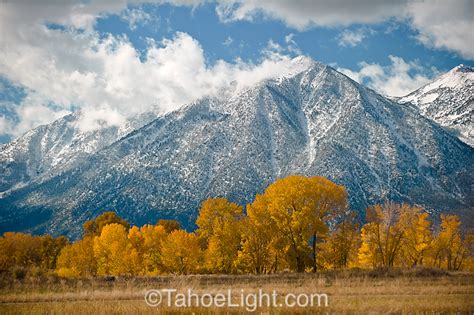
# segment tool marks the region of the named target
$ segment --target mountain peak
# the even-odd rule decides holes
[[[292,60],[291,58],[291,64],[296,66],[297,65],[301,65],[307,67],[309,67],[315,64],[316,62],[310,57],[304,55],[300,55],[296,57],[295,56]]]
[[[472,119],[473,105],[471,100],[474,89],[474,68],[468,65],[460,64],[449,71],[441,75],[433,81],[404,97],[399,100],[402,102],[411,102],[419,108],[421,114],[435,121],[442,126],[455,131],[459,139],[474,147],[474,130],[472,126]]]
[[[118,136],[116,128],[108,133],[96,133],[88,137],[77,137],[67,128],[57,128],[51,124],[48,138],[42,134],[12,149],[17,155],[0,160],[0,232],[13,229],[39,233],[67,233],[71,236],[79,236],[82,222],[95,216],[103,209],[111,209],[137,226],[165,217],[179,219],[185,228],[191,226],[201,202],[209,197],[223,196],[244,206],[276,179],[292,174],[325,176],[347,188],[351,208],[362,212],[370,205],[388,200],[415,203],[434,211],[447,209],[454,212],[471,204],[468,182],[472,180],[473,149],[463,144],[441,127],[420,116],[412,106],[404,106],[363,88],[332,68],[304,56],[292,59],[286,58],[267,65],[274,75],[282,79],[248,82],[250,87],[229,97],[202,98],[173,112],[150,119],[149,123],[134,126],[126,136]],[[449,95],[448,100],[463,105],[462,99],[469,100],[472,94],[468,89],[463,94],[456,90],[456,100]]]
[[[474,80],[474,70],[472,67],[462,64],[460,64],[448,72],[443,74],[436,79],[432,82],[419,89],[424,93],[440,88],[450,88],[458,90],[463,89],[468,85],[471,85]]]
[[[474,68],[468,65],[460,64],[448,72],[451,73],[470,73],[474,72]]]
[[[291,77],[308,70],[319,64],[319,63],[315,61],[311,58],[307,56],[301,55],[289,60],[285,65],[283,70],[282,71],[280,76],[283,77]]]

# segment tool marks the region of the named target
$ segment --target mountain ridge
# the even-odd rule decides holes
[[[441,75],[433,81],[427,84],[399,99],[400,102],[408,102],[413,104],[419,109],[421,114],[438,123],[458,136],[460,140],[466,143],[472,147],[474,146],[474,68],[463,64],[460,65]]]
[[[392,101],[362,86],[330,67],[314,62],[311,67],[288,77],[266,80],[226,99],[209,97],[194,102],[175,111],[159,117],[99,150],[77,166],[46,180],[19,189],[0,199],[0,208],[11,209],[0,213],[0,229],[23,222],[23,229],[36,232],[63,233],[74,236],[80,233],[80,223],[104,210],[115,210],[133,223],[140,224],[152,221],[159,217],[178,218],[187,226],[191,225],[200,202],[208,197],[223,196],[242,204],[249,202],[276,178],[290,174],[321,175],[346,186],[350,194],[352,207],[361,212],[369,205],[386,200],[403,201],[422,205],[431,211],[464,209],[472,206],[473,149],[409,106]],[[21,220],[39,215],[30,226]],[[17,217],[10,215],[14,211],[19,212]]]

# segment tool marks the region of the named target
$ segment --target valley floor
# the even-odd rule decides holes
[[[245,314],[256,304],[250,301],[242,307],[195,307],[181,308],[167,305],[167,296],[163,294],[162,303],[157,307],[147,306],[144,297],[148,290],[176,289],[178,293],[186,293],[189,289],[196,295],[227,293],[231,288],[234,304],[238,304],[242,294],[262,292],[271,293],[275,290],[278,294],[278,307],[269,307],[265,305],[266,300],[254,313],[277,314],[297,313],[302,314],[350,314],[354,313],[367,314],[382,314],[445,313],[468,314],[474,312],[474,272],[447,272],[425,269],[414,270],[374,271],[353,270],[312,274],[285,274],[254,276],[237,275],[209,275],[173,276],[150,278],[103,278],[72,280],[49,276],[12,281],[4,278],[0,279],[0,314],[175,314],[200,313]],[[298,295],[303,294],[326,294],[328,298],[328,306],[296,307],[281,305],[285,296],[291,294]]]

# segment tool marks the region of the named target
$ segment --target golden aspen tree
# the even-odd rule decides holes
[[[130,224],[125,220],[121,218],[113,211],[108,211],[110,212],[105,212],[100,215],[96,218],[92,220],[87,221],[83,224],[84,236],[88,236],[93,235],[93,236],[100,235],[104,226],[114,223],[124,226],[127,231],[130,227]]]
[[[145,273],[149,275],[156,275],[162,272],[163,268],[161,262],[161,247],[167,236],[167,232],[164,226],[160,225],[145,225],[140,228],[140,232],[142,236],[143,245],[143,264]]]
[[[326,242],[322,244],[322,254],[325,268],[329,268],[338,269],[351,267],[357,265],[358,252],[357,251],[360,246],[360,235],[359,226],[356,221],[356,213],[351,211],[343,214],[338,219],[339,221],[331,231],[326,239]]]
[[[459,217],[455,215],[447,215],[441,214],[441,229],[435,240],[435,249],[434,258],[435,266],[439,268],[445,268],[449,270],[457,270],[461,269],[463,263],[468,254],[468,249],[461,236],[460,227],[461,223]]]
[[[103,227],[100,235],[95,237],[93,247],[95,256],[97,260],[97,275],[120,275],[129,273],[129,269],[127,263],[127,233],[126,228],[122,225],[117,223],[113,223]]]
[[[289,176],[278,180],[267,188],[264,194],[268,201],[268,212],[274,222],[275,230],[285,241],[285,250],[288,261],[291,268],[300,272],[304,271],[309,259],[314,272],[317,268],[317,235],[321,236],[328,232],[327,221],[341,211],[347,207],[347,198],[345,189],[322,177]]]
[[[410,206],[403,204],[397,204],[388,202],[382,205],[376,205],[367,209],[366,214],[368,223],[362,228],[361,235],[362,244],[359,250],[359,257],[361,266],[369,266],[367,265],[386,267],[393,267],[399,255],[404,231],[399,221],[400,215],[404,208]]]
[[[420,208],[416,207],[407,206],[402,208],[399,221],[400,226],[403,230],[403,235],[401,251],[401,255],[403,259],[403,265],[407,267],[414,267],[423,264],[433,240],[431,229],[431,223],[429,220],[429,214],[425,212]]]
[[[93,244],[93,237],[89,236],[75,242],[62,248],[56,264],[57,271],[60,276],[71,277],[80,277],[97,275],[97,262],[94,255]]]
[[[175,220],[160,219],[157,223],[158,226],[162,226],[168,234],[175,230],[177,230],[181,229],[181,226],[179,222]]]
[[[198,227],[197,234],[207,242],[207,248],[205,254],[206,266],[210,272],[223,273],[229,273],[236,269],[234,268],[241,242],[241,222],[243,218],[243,207],[231,202],[224,198],[210,198],[202,203],[199,215],[196,221]]]
[[[242,227],[242,245],[238,255],[238,264],[240,269],[247,272],[252,272],[257,274],[270,272],[274,263],[278,263],[278,258],[279,252],[274,250],[274,245],[278,237],[273,228],[273,222],[267,212],[267,201],[265,197],[261,195],[257,195],[254,202],[246,206],[247,216],[243,222]],[[279,266],[274,266],[275,269]]]
[[[347,194],[344,187],[336,184],[326,178],[317,176],[317,177],[308,177],[308,194],[311,200],[310,218],[312,222],[312,244],[313,272],[318,270],[317,256],[318,236],[323,237],[327,234],[328,230],[327,222],[334,219],[338,216],[344,213],[347,207]]]
[[[183,274],[190,274],[199,272],[202,261],[202,254],[198,237],[193,233],[188,233],[182,230],[176,230],[168,234],[161,247],[161,262],[166,271],[170,273]]]

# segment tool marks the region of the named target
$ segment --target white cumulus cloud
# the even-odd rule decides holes
[[[430,47],[450,50],[456,52],[466,59],[474,59],[474,1],[470,0],[431,0],[429,1],[416,1],[408,3],[407,10],[412,22],[412,26],[419,32],[418,39],[424,44]]]
[[[0,20],[0,29],[7,31],[0,38],[0,47],[9,48],[0,50],[0,74],[14,84],[21,86],[26,90],[27,96],[15,109],[16,118],[7,122],[6,116],[2,116],[1,131],[16,137],[36,126],[48,123],[72,111],[80,109],[82,113],[79,127],[85,131],[109,125],[120,125],[129,117],[148,111],[168,112],[196,99],[208,95],[216,95],[234,81],[238,89],[253,84],[257,81],[283,73],[290,57],[278,52],[264,56],[258,64],[246,63],[239,60],[231,64],[220,60],[213,64],[207,64],[204,52],[199,42],[186,33],[177,32],[173,37],[159,41],[149,40],[143,57],[133,46],[126,37],[110,35],[104,39],[91,27],[65,16],[70,12],[81,11],[73,6],[65,8],[60,12],[43,12],[45,16],[31,14],[32,20],[24,19],[17,10],[24,10],[21,2],[16,8],[8,3],[5,10],[11,13],[8,21]],[[66,22],[66,29],[52,29],[45,26],[44,21]],[[2,6],[2,15],[7,14]],[[102,11],[97,9],[93,16]]]
[[[219,17],[223,22],[230,22],[240,20],[246,20],[251,21],[263,15],[269,18],[281,20],[289,26],[301,31],[316,26],[328,27],[345,26],[356,24],[369,24],[381,22],[391,17],[410,24],[414,30],[418,32],[418,40],[429,47],[446,49],[459,54],[465,58],[474,59],[474,31],[474,0],[426,0],[422,1],[414,0],[360,0],[356,1],[342,0],[302,0],[298,1],[288,0],[273,1],[269,0],[242,0],[240,1],[222,1],[216,10]],[[349,45],[357,44],[362,38],[361,34],[352,34],[346,33],[346,38]]]
[[[355,81],[366,85],[380,93],[390,96],[403,96],[430,82],[439,72],[435,69],[428,70],[422,67],[417,62],[407,62],[402,58],[395,56],[389,56],[391,63],[387,66],[383,66],[379,64],[362,62],[358,65],[360,69],[356,71],[344,68],[337,68],[337,70],[343,73]]]
[[[145,25],[152,24],[156,26],[159,22],[159,18],[148,13],[144,10],[141,8],[128,8],[123,11],[122,10],[121,18],[129,23],[129,27],[133,32],[140,25]]]
[[[78,1],[18,1],[3,1],[0,7],[0,75],[16,85],[23,87],[28,96],[14,108],[17,117],[13,121],[3,114],[0,120],[0,133],[8,133],[16,137],[31,128],[50,122],[67,113],[81,108],[84,114],[79,126],[85,130],[97,128],[105,124],[118,125],[129,117],[148,110],[169,111],[204,95],[215,95],[234,80],[241,87],[285,72],[290,55],[301,53],[296,42],[298,34],[290,33],[284,39],[285,47],[272,40],[258,63],[245,63],[240,60],[230,63],[221,60],[207,65],[201,44],[186,33],[176,33],[173,37],[157,42],[149,40],[145,52],[138,52],[126,37],[112,36],[101,38],[94,28],[97,17],[115,14],[127,20],[132,29],[141,23],[152,23],[148,14],[140,9],[141,2],[168,3],[178,5],[197,6],[204,2],[199,0],[114,1],[104,0]],[[243,0],[239,1],[219,1],[216,11],[223,22],[254,19],[262,15],[268,18],[279,19],[298,30],[316,26],[330,27],[379,22],[391,17],[406,21],[418,32],[418,39],[429,47],[448,49],[467,58],[474,58],[472,34],[473,25],[471,0],[447,1],[432,0],[420,1],[384,1],[372,0],[350,1],[336,0],[332,1],[312,0],[291,1]],[[356,79],[365,81],[376,90],[389,95],[400,95],[427,81],[430,76],[417,68],[417,64],[405,62],[402,58],[391,57],[392,66],[384,67],[379,65],[363,63],[358,71],[343,70]],[[350,45],[356,45],[363,39],[363,35],[346,34],[345,41]],[[48,23],[62,25],[59,29],[47,28]]]
[[[366,36],[365,32],[361,29],[360,29],[352,31],[348,30],[343,31],[340,35],[338,39],[339,39],[339,45],[342,46],[349,46],[354,47],[360,44],[362,41]]]

